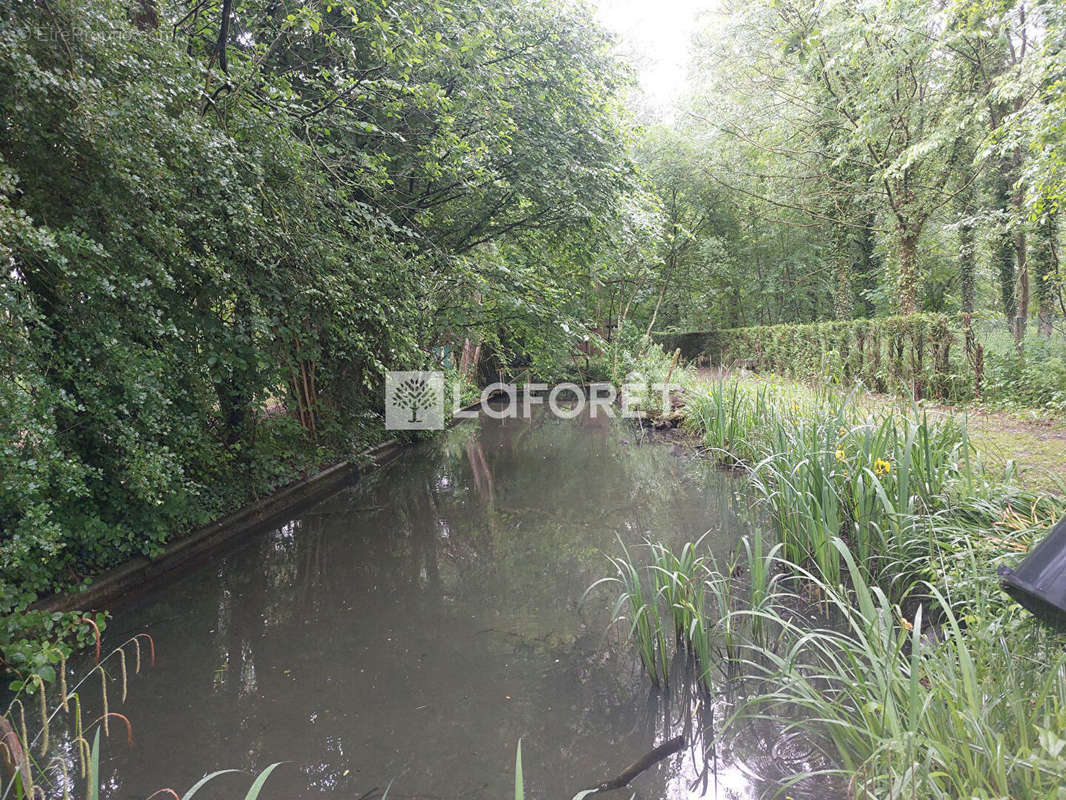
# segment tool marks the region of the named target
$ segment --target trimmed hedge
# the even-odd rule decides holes
[[[685,360],[713,365],[741,367],[758,372],[771,372],[795,378],[814,378],[842,383],[861,382],[875,391],[900,393],[914,397],[964,401],[980,397],[984,366],[983,349],[973,334],[969,315],[918,314],[914,315],[794,325],[759,326],[698,332],[656,334],[656,340],[668,351],[679,348]]]

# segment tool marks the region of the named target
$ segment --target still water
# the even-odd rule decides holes
[[[586,587],[610,571],[606,557],[651,537],[676,545],[710,531],[706,540],[719,559],[726,559],[753,520],[737,481],[671,443],[649,442],[625,422],[583,417],[567,421],[540,414],[531,420],[481,420],[462,424],[437,440],[409,449],[398,461],[202,565],[115,608],[105,646],[146,631],[154,638],[158,664],[129,680],[127,702],[111,704],[132,721],[134,745],[115,735],[104,742],[104,798],[141,800],[164,786],[183,792],[208,771],[230,768],[254,772],[281,760],[262,798],[379,798],[387,788],[389,800],[501,800],[512,797],[515,747],[521,738],[527,798],[561,800],[616,775],[661,742],[683,731],[694,744],[607,798],[769,797],[791,752],[768,730],[751,728],[711,749],[714,698],[692,704],[653,690],[621,635],[604,636],[616,590],[602,587],[582,602]],[[240,798],[252,781],[248,772],[222,776],[196,798]]]

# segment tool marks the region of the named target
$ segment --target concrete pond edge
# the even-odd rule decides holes
[[[298,480],[211,523],[173,540],[155,557],[135,557],[98,575],[86,589],[53,595],[38,600],[31,608],[48,611],[89,610],[101,609],[127,594],[208,554],[244,534],[260,530],[268,523],[305,504],[324,498],[347,482],[389,463],[409,446],[395,439],[390,439],[353,457]]]
[[[38,600],[29,608],[52,612],[75,610],[100,610],[144,586],[222,548],[242,535],[257,532],[300,506],[323,499],[346,483],[388,464],[397,458],[414,444],[391,438],[305,478],[300,479],[205,526],[173,540],[155,557],[134,557],[99,574],[86,589],[51,595]],[[445,426],[445,431],[468,418],[452,417]],[[468,411],[480,406],[481,399],[459,410]]]

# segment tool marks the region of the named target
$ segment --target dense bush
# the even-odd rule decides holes
[[[316,203],[311,220],[328,220],[324,188],[306,162],[312,157],[264,119],[244,117],[229,136],[200,115],[194,64],[153,36],[139,35],[102,3],[79,7],[85,14],[60,19],[57,39],[38,36],[26,4],[15,4],[0,32],[0,101],[4,120],[0,160],[0,238],[8,271],[0,284],[5,382],[1,388],[2,446],[0,613],[127,556],[154,553],[172,532],[202,522],[311,466],[344,443],[331,438],[310,443],[289,415],[263,418],[260,412],[269,394],[285,395],[287,373],[306,361],[308,351],[364,362],[399,344],[388,333],[386,308],[367,318],[371,301],[389,290],[386,241],[365,225],[338,232],[330,224],[302,223],[316,236],[292,238],[286,205]],[[358,336],[377,322],[374,338]]]
[[[980,337],[985,344],[986,360],[985,374],[986,378],[984,396],[990,400],[1006,404],[1048,409],[1057,413],[1066,413],[1066,337],[1060,334],[1047,337],[1032,331],[1025,337],[1020,350],[1006,331],[995,330]]]

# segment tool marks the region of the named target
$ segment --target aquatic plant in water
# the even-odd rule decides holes
[[[41,796],[41,785],[51,782],[46,773],[55,774],[66,791],[69,783],[68,764],[61,754],[51,755],[52,728],[59,714],[69,715],[72,729],[71,743],[77,755],[80,774],[83,778],[92,765],[91,746],[87,737],[90,729],[95,728],[109,735],[112,722],[124,723],[128,740],[132,741],[132,728],[126,716],[111,709],[109,680],[118,679],[120,702],[126,699],[130,669],[136,674],[141,672],[146,649],[149,664],[155,664],[155,646],[152,637],[146,633],[136,635],[101,658],[99,632],[97,628],[95,645],[96,663],[84,676],[68,687],[65,657],[59,657],[55,690],[60,696],[51,704],[48,697],[48,682],[41,676],[33,674],[19,684],[18,690],[0,719],[0,753],[7,775],[0,774],[0,799]],[[84,717],[79,690],[91,680],[100,680],[102,708],[99,716],[87,722]],[[36,718],[36,730],[31,736],[28,720]]]
[[[690,395],[686,426],[703,437],[716,460],[743,468],[759,502],[769,509],[778,541],[768,550],[758,532],[744,542],[724,575],[685,549],[675,557],[661,545],[652,545],[656,563],[664,564],[658,596],[664,599],[686,593],[673,619],[694,620],[686,630],[687,644],[707,666],[714,652],[733,677],[744,671],[747,690],[718,734],[743,719],[794,719],[785,730],[799,732],[817,745],[851,798],[1059,797],[1066,782],[1066,638],[1035,624],[1000,592],[994,578],[997,563],[1026,547],[1064,513],[1061,502],[988,479],[961,423],[915,411],[867,411],[828,391],[811,397],[777,387],[740,387],[733,383]],[[687,607],[695,580],[701,581],[704,610]],[[748,576],[745,598],[734,574]],[[795,610],[806,605],[822,622]],[[809,776],[797,773],[783,788]],[[681,563],[694,572],[674,575]],[[707,667],[700,676],[710,686]]]

